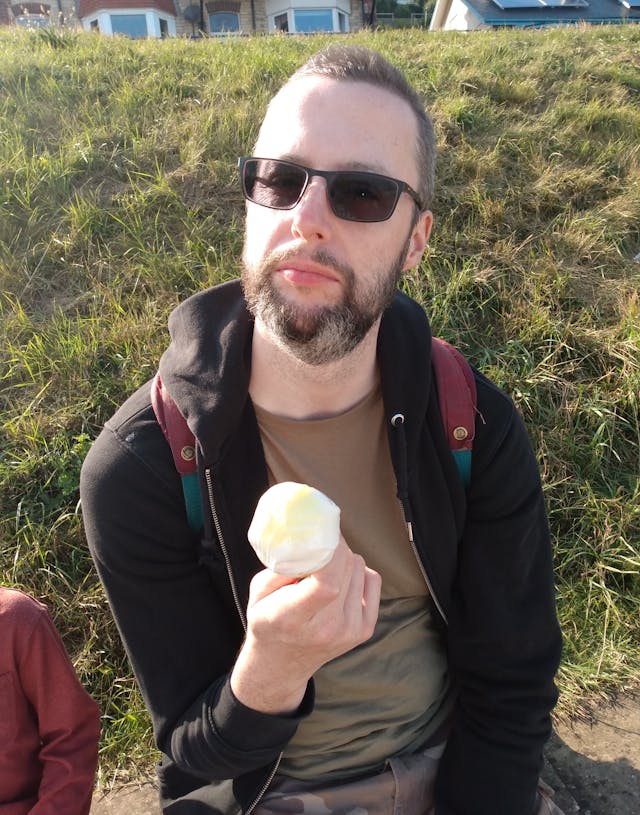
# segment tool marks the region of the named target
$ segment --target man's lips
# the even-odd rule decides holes
[[[308,286],[322,285],[328,282],[339,282],[339,278],[338,274],[329,268],[313,264],[304,263],[293,261],[280,263],[276,271],[289,283],[293,285]]]

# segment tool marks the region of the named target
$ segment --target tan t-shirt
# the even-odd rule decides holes
[[[326,493],[341,509],[341,530],[349,546],[383,577],[381,607],[374,635],[369,641],[323,666],[315,675],[316,703],[313,713],[302,722],[286,749],[278,772],[301,779],[340,778],[380,768],[389,756],[415,751],[440,729],[450,713],[451,703],[446,658],[432,624],[425,581],[409,541],[390,456],[381,394],[379,387],[357,405],[339,416],[315,420],[293,420],[276,416],[255,406],[271,484],[287,480],[310,484]]]

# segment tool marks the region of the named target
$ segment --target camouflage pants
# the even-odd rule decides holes
[[[331,785],[325,785],[283,777],[277,778],[252,815],[433,815],[433,790],[440,756],[444,748],[444,744],[410,756],[390,758],[385,770],[375,775]],[[552,790],[541,781],[540,790],[540,806],[537,815],[563,815],[562,811],[552,802]]]

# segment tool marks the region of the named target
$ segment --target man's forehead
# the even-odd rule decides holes
[[[404,138],[404,146],[414,140],[417,132],[417,120],[408,102],[394,92],[364,81],[342,80],[313,75],[295,79],[287,83],[271,101],[259,133],[256,149],[257,155],[296,155],[304,146],[314,142],[329,149],[329,141],[333,147],[354,150],[358,144],[365,151],[368,143],[380,142],[393,151]]]
[[[320,75],[310,75],[290,80],[280,89],[272,99],[265,115],[265,121],[273,114],[292,113],[309,105],[343,106],[351,104],[354,98],[361,100],[363,104],[382,105],[386,107],[406,107],[406,113],[411,114],[410,106],[396,93],[367,81],[349,79],[341,80]]]

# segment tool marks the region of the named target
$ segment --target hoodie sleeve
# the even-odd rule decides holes
[[[441,764],[436,787],[436,815],[532,815],[536,810],[537,781],[543,762],[543,747],[551,732],[550,714],[557,700],[554,678],[560,660],[561,638],[555,608],[551,542],[537,463],[523,423],[510,401],[485,380],[479,382],[480,409],[487,419],[474,444],[474,460],[466,523],[460,544],[457,575],[453,588],[448,630],[449,663],[459,694],[453,726]]]
[[[147,387],[144,395],[135,395],[105,427],[90,451],[81,471],[81,496],[83,517],[88,544],[122,639],[151,718],[158,748],[186,772],[213,780],[233,778],[274,761],[299,724],[296,717],[267,716],[242,706],[232,695],[228,677],[243,636],[241,623],[234,607],[223,560],[206,568],[201,561],[198,539],[188,527],[181,486],[166,443],[150,407]]]

